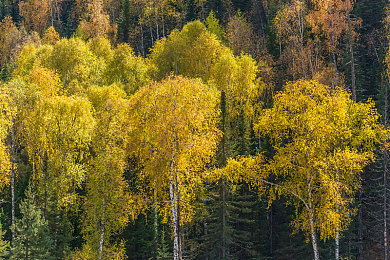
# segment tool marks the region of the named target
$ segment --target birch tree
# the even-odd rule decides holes
[[[312,81],[299,81],[295,83],[288,83],[283,91],[276,95],[274,106],[262,113],[255,127],[260,135],[269,137],[275,151],[273,157],[267,158],[262,155],[251,157],[246,157],[236,160],[229,160],[225,171],[226,177],[234,181],[245,179],[253,185],[258,186],[261,193],[267,193],[271,202],[281,196],[286,196],[296,209],[296,216],[292,223],[295,231],[301,230],[305,232],[310,239],[313,249],[313,259],[319,259],[318,236],[323,240],[335,237],[337,233],[346,229],[355,211],[352,204],[354,195],[360,188],[360,174],[364,167],[374,160],[374,152],[376,145],[384,144],[388,138],[388,132],[378,121],[379,116],[372,101],[365,103],[357,103],[350,99],[350,94],[342,88],[337,88],[333,91],[328,87]]]
[[[197,190],[206,176],[204,171],[206,164],[210,162],[216,150],[220,134],[217,128],[217,112],[216,108],[218,96],[216,91],[196,80],[192,80],[180,77],[176,77],[142,88],[132,97],[131,113],[133,120],[140,125],[134,133],[135,143],[139,144],[133,152],[139,156],[144,168],[139,177],[144,182],[157,189],[161,200],[170,199],[170,208],[169,212],[163,204],[159,207],[162,214],[168,214],[172,222],[174,238],[174,250],[173,255],[175,260],[183,259],[182,254],[182,224],[190,221],[195,211],[193,204]]]

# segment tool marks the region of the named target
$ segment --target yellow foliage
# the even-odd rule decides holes
[[[6,87],[0,84],[0,144],[0,192],[4,187],[4,186],[8,185],[10,181],[10,176],[11,164],[10,160],[9,149],[6,144],[6,139],[12,122],[13,111],[11,107],[9,94]]]
[[[92,116],[92,106],[84,97],[49,96],[37,101],[31,111],[25,115],[24,122],[25,129],[23,141],[25,145],[31,161],[36,169],[32,177],[37,180],[40,185],[47,185],[49,188],[50,195],[54,196],[58,202],[58,207],[71,208],[76,206],[77,198],[75,195],[75,189],[80,188],[85,176],[85,169],[81,162],[86,154],[88,146],[91,140],[91,135],[94,125],[94,120]],[[50,165],[50,171],[47,171],[47,165]]]
[[[160,201],[170,200],[168,191],[170,182],[175,182],[176,188],[174,192],[176,197],[175,202],[180,196],[180,209],[181,222],[189,222],[194,214],[193,202],[198,189],[206,177],[205,169],[206,164],[210,162],[217,148],[217,144],[221,134],[216,126],[218,113],[216,109],[218,98],[217,91],[197,81],[179,77],[169,78],[165,81],[141,88],[131,99],[130,114],[132,123],[135,127],[133,134],[134,139],[132,149],[134,154],[139,156],[143,170],[139,173],[139,178],[146,186],[144,191],[153,194],[151,190],[156,189]],[[163,214],[169,214],[169,205],[162,203],[157,205]]]
[[[331,89],[314,81],[298,81],[286,85],[284,90],[275,96],[273,107],[263,111],[255,125],[255,129],[260,136],[268,136],[276,154],[269,158],[265,158],[261,155],[253,157],[246,157],[229,160],[226,168],[210,172],[210,178],[224,176],[229,180],[235,182],[244,179],[252,185],[258,186],[260,194],[267,194],[270,203],[282,195],[287,196],[289,200],[296,208],[296,218],[291,222],[296,231],[301,230],[309,233],[319,231],[321,238],[325,240],[331,237],[335,237],[336,229],[342,231],[346,229],[355,211],[352,204],[354,194],[360,187],[360,173],[366,165],[374,160],[374,151],[377,145],[384,145],[390,133],[382,125],[378,123],[379,115],[375,108],[374,103],[370,100],[366,103],[356,103],[350,99],[350,93],[342,88]]]
[[[58,32],[57,32],[53,26],[52,26],[47,29],[46,30],[43,36],[43,37],[42,41],[44,45],[45,44],[54,45],[58,40],[59,42],[60,37]]]
[[[96,259],[99,251],[99,244],[103,243],[102,255],[104,260],[113,247],[110,241],[111,236],[121,231],[127,225],[130,215],[134,219],[143,207],[142,199],[137,196],[132,196],[128,188],[128,184],[125,180],[123,175],[127,166],[126,148],[129,141],[129,123],[127,111],[128,101],[126,98],[126,93],[120,88],[114,85],[113,86],[97,87],[92,87],[88,88],[87,93],[89,99],[94,107],[94,113],[96,120],[96,125],[93,132],[93,140],[90,146],[93,156],[89,161],[87,170],[86,181],[86,196],[84,200],[84,207],[85,211],[83,228],[82,232],[86,243],[83,248],[83,251],[90,247],[93,258],[90,259]],[[123,259],[121,258],[109,258],[112,259]]]
[[[210,72],[213,62],[222,46],[216,36],[208,31],[204,25],[199,21],[189,23],[183,27],[182,31],[175,30],[166,38],[164,38],[157,42],[151,51],[150,58],[157,68],[157,73],[156,78],[161,79],[173,72],[177,75],[181,75],[194,78],[200,77],[206,82],[210,76]]]
[[[95,0],[93,1],[88,1],[86,5],[87,5],[86,12],[86,17],[80,23],[79,28],[83,36],[84,36],[88,39],[98,37],[109,37],[113,42],[116,38],[117,28],[116,24],[111,24],[109,15],[104,12],[103,5],[103,0]]]
[[[373,153],[376,144],[382,144],[388,139],[388,131],[378,123],[379,116],[372,101],[365,103],[356,103],[350,99],[350,94],[342,88],[337,88],[333,91],[328,87],[312,81],[300,81],[287,84],[284,91],[276,95],[274,107],[264,111],[255,127],[259,133],[270,137],[276,153],[268,165],[268,171],[286,188],[296,194],[296,198],[300,198],[296,205],[300,210],[297,218],[293,223],[295,227],[304,230],[309,230],[308,214],[312,212],[315,217],[315,226],[319,231],[323,239],[334,237],[336,228],[342,230],[346,228],[353,212],[351,204],[354,192],[360,187],[360,173],[365,166],[375,158]]]

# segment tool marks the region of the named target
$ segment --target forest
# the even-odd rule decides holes
[[[389,259],[390,182],[389,178],[390,95],[390,2],[383,0],[0,0],[0,259],[50,260],[165,259],[183,260],[316,259],[356,260]]]

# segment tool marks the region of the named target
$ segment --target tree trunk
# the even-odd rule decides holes
[[[11,225],[14,226],[15,224],[15,187],[16,169],[15,165],[16,149],[15,137],[14,126],[11,126]],[[11,230],[11,247],[13,243],[15,238],[15,230],[13,227]]]
[[[359,192],[358,197],[359,206],[360,204],[358,211],[358,221],[359,225],[358,232],[358,239],[359,243],[358,248],[358,260],[363,260],[363,253],[364,255],[363,248],[363,229],[362,210],[362,191],[360,188]]]
[[[177,179],[177,172],[175,168],[175,161],[177,145],[176,126],[176,120],[173,124],[173,129],[171,153],[171,158],[169,168],[170,179],[169,180],[169,185],[171,205],[173,225],[174,229],[174,249],[173,256],[174,260],[182,260],[182,254],[181,245],[180,238],[181,240],[180,231],[180,218],[179,209],[180,211],[179,204],[179,189]],[[176,110],[176,100],[174,95],[174,105],[173,110]]]
[[[154,7],[155,15],[156,31],[156,36],[157,38],[155,39],[159,40],[160,39],[159,32],[158,17],[158,12],[157,7],[156,0],[154,0]]]
[[[272,204],[269,208],[269,239],[270,253],[271,259],[273,256],[273,211]]]
[[[335,245],[335,259],[338,260],[339,260],[340,250],[340,242],[339,238],[340,232],[339,227],[339,223],[337,222],[336,230]],[[340,195],[337,187],[336,189],[336,199],[337,197],[336,206],[336,210],[337,216],[339,213],[339,204],[338,199]],[[339,182],[339,170],[337,169],[336,174],[336,178],[338,184]]]
[[[227,238],[226,229],[227,229],[226,220],[227,222],[226,215],[226,192],[225,181],[223,180],[221,181],[222,187],[222,259],[226,259]]]
[[[161,16],[162,20],[162,36],[165,37],[165,25],[164,14],[164,10],[162,6]]]
[[[388,158],[387,155],[387,149],[384,149],[384,170],[383,175],[384,181],[384,185],[383,200],[384,198],[383,205],[383,235],[384,255],[384,260],[388,260],[388,247],[387,226],[387,169]],[[385,99],[383,121],[384,119],[384,125],[387,126],[387,119],[388,99],[387,101],[388,95],[388,86],[386,83],[385,90]]]
[[[347,14],[348,24],[349,40],[351,60],[351,82],[352,98],[355,102],[356,100],[356,81],[355,68],[354,57],[353,44],[352,31],[352,27],[351,23],[349,5],[347,0]]]
[[[51,19],[51,25],[53,28],[54,24],[54,16],[53,11],[52,0],[49,0],[50,9]]]
[[[15,224],[15,172],[14,163],[14,159],[12,159],[12,163],[11,182],[11,225],[14,226]],[[12,240],[11,246],[15,238],[15,231],[13,227],[11,230],[11,242]]]
[[[309,216],[310,232],[313,250],[315,260],[319,260],[320,259],[319,254],[317,242],[315,227],[314,222],[314,217],[312,197],[312,191],[311,186],[312,182],[310,178],[309,179],[310,174],[306,175],[308,176],[308,202],[306,205],[306,207],[308,211]]]
[[[180,201],[180,197],[179,184],[177,180],[177,176],[175,173],[175,183],[174,188],[175,186],[176,202],[176,214],[177,212],[176,221],[178,237],[178,252],[179,260],[182,260],[182,249],[183,239],[184,241],[183,233],[181,227]]]
[[[335,245],[336,243],[335,248],[335,259],[338,260],[339,260],[339,248],[340,244],[339,239],[339,228],[336,228],[336,232]]]
[[[180,250],[179,249],[179,232],[177,222],[177,211],[176,213],[177,208],[176,205],[175,190],[172,177],[170,179],[170,193],[171,205],[173,222],[174,234],[174,250],[173,255],[174,260],[181,260],[181,256],[179,254]]]
[[[388,258],[388,247],[387,228],[387,159],[387,151],[385,148],[384,155],[384,191],[383,195],[384,199],[383,210],[383,232],[384,250],[384,260],[387,260]]]
[[[312,209],[309,210],[310,225],[310,229],[312,244],[313,249],[314,257],[315,260],[319,260],[320,259],[319,254],[317,242],[315,231],[314,222],[314,218]]]
[[[150,15],[149,18],[149,25],[151,40],[152,46],[153,48],[154,42],[154,38],[153,33],[152,24],[150,20]]]
[[[145,57],[145,53],[144,40],[143,26],[141,24],[141,45],[142,57]]]
[[[57,24],[61,23],[60,22],[60,10],[58,4],[58,0],[55,0],[55,4],[57,15]]]
[[[158,220],[157,203],[157,191],[156,186],[155,184],[154,191],[154,239],[156,254],[156,259],[160,259],[158,251],[159,250],[158,237]]]
[[[104,242],[105,228],[105,210],[106,204],[105,195],[104,195],[106,191],[106,176],[103,172],[103,184],[102,182],[103,188],[103,193],[102,191],[103,196],[102,209],[103,207],[102,215],[100,221],[99,226],[101,229],[101,231],[99,243],[99,250],[98,254],[99,260],[102,260],[102,255]]]
[[[105,199],[103,199],[103,211],[100,226],[101,224],[101,231],[99,245],[99,260],[102,260],[102,254],[104,241],[105,229]]]

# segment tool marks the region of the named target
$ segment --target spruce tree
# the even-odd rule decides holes
[[[9,253],[9,247],[10,249],[9,241],[4,240],[3,237],[5,233],[2,228],[2,224],[0,221],[0,259],[6,259]],[[2,216],[2,212],[0,212],[0,217]]]
[[[130,1],[128,0],[123,0],[122,3],[122,8],[118,24],[118,31],[119,37],[122,42],[128,42],[129,40],[129,33],[130,27],[133,23],[131,17],[131,10]]]
[[[37,260],[48,259],[46,260],[53,259],[52,255],[53,241],[49,234],[48,222],[45,220],[41,211],[36,204],[30,187],[26,192],[26,199],[23,200],[20,205],[20,211],[22,215],[22,218],[17,220],[14,227],[15,233],[15,239],[13,242],[13,247],[11,250],[11,259]]]

